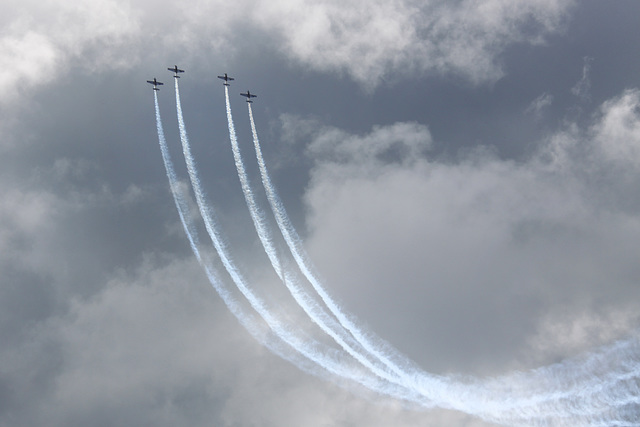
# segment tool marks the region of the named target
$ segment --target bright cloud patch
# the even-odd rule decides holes
[[[0,60],[5,66],[0,72],[0,102],[9,102],[14,100],[23,90],[50,82],[60,73],[78,65],[92,69],[99,66],[122,66],[125,61],[123,57],[126,46],[138,29],[136,17],[128,5],[109,0],[86,2],[74,2],[56,1],[44,3],[40,2],[12,2],[4,8],[8,12],[2,19],[6,24],[6,29],[0,35]]]
[[[452,73],[476,83],[492,81],[501,75],[499,56],[508,45],[515,43],[540,43],[546,35],[559,30],[571,0],[538,0],[516,5],[498,0],[465,1],[454,4],[444,1],[415,2],[409,0],[340,2],[333,0],[320,3],[306,0],[279,0],[267,2],[248,0],[232,3],[217,0],[197,2],[181,8],[173,2],[140,2],[135,5],[117,0],[102,0],[87,2],[14,2],[13,9],[3,19],[7,29],[0,36],[0,62],[15,65],[2,71],[2,100],[14,99],[21,89],[48,82],[74,62],[91,70],[128,66],[146,51],[170,49],[201,57],[203,48],[215,53],[235,53],[234,43],[238,41],[256,43],[255,36],[274,50],[282,52],[296,62],[319,71],[343,73],[370,90],[392,74]]]
[[[549,32],[557,31],[571,1],[537,1],[515,4],[498,0],[451,2],[434,1],[418,2],[397,0],[393,1],[321,2],[281,0],[261,3],[255,11],[256,21],[265,28],[277,30],[284,42],[283,50],[292,57],[313,68],[325,71],[345,72],[366,87],[374,87],[385,77],[392,73],[454,73],[477,83],[495,80],[502,72],[497,58],[507,45],[519,42],[540,43]]]
[[[640,239],[640,200],[629,192],[629,183],[640,179],[636,158],[640,141],[637,91],[629,91],[603,104],[602,113],[587,129],[579,130],[575,125],[553,137],[531,159],[523,163],[501,160],[481,150],[452,163],[432,160],[413,149],[405,149],[400,161],[370,154],[403,140],[406,147],[417,147],[416,141],[429,142],[428,129],[406,123],[373,130],[369,135],[357,136],[329,128],[313,133],[309,153],[316,163],[306,198],[309,207],[310,249],[321,268],[354,308],[375,323],[374,329],[385,335],[405,338],[400,347],[416,352],[432,341],[428,354],[412,354],[428,366],[446,369],[478,362],[486,352],[488,366],[504,364],[529,347],[539,328],[554,332],[577,329],[572,313],[588,326],[589,334],[574,333],[571,349],[585,349],[611,338],[600,318],[620,318],[619,324],[632,325],[633,319],[617,312],[631,313],[628,303],[637,299],[637,243]],[[544,354],[527,354],[537,364],[552,354],[550,340],[566,350],[562,333],[545,339]],[[381,315],[380,306],[409,313],[404,320]],[[495,350],[502,345],[504,353],[503,360],[495,361]],[[475,330],[474,319],[483,318],[483,331]],[[358,306],[361,293],[367,293],[366,306]],[[410,323],[420,312],[421,324]],[[570,322],[564,326],[557,324],[559,318]],[[457,337],[454,342],[442,337],[446,335]],[[620,327],[614,335],[625,332]],[[400,331],[413,331],[407,336]]]

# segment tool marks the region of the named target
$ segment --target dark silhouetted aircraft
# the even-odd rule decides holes
[[[252,103],[251,98],[257,97],[257,95],[251,94],[250,91],[247,91],[247,93],[241,93],[241,96],[243,96],[247,98],[246,102],[248,103]]]
[[[184,71],[185,70],[178,69],[177,65],[174,65],[174,68],[168,68],[168,70],[174,72],[174,78],[179,78],[181,77],[177,74],[179,73],[183,73]]]
[[[147,83],[151,84],[155,87],[153,89],[157,91],[160,89],[156,86],[163,85],[163,83],[162,82],[158,82],[155,77],[154,77],[153,81],[147,81]]]
[[[223,84],[226,86],[230,86],[229,85],[228,81],[232,81],[235,79],[231,77],[228,77],[227,73],[225,73],[224,76],[216,76],[219,78],[225,81]]]

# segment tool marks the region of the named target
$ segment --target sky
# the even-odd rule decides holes
[[[228,89],[238,142],[259,205],[270,212],[255,158],[247,106],[239,92],[257,93],[252,108],[263,154],[274,184],[328,292],[370,333],[375,334],[428,373],[489,378],[569,360],[635,334],[640,326],[640,61],[639,1],[531,0],[520,4],[501,0],[235,1],[3,0],[0,38],[0,338],[0,426],[391,426],[487,427],[496,425],[461,411],[416,408],[332,376],[310,373],[273,353],[246,330],[215,291],[190,248],[166,176],[156,130],[153,90],[145,81],[155,77],[165,83],[157,93],[167,141],[182,186],[188,188],[189,178],[181,150],[171,66],[186,70],[179,82],[185,123],[208,203],[213,207],[229,251],[252,287],[281,318],[331,347],[331,341],[307,319],[278,280],[256,236],[234,165],[220,74],[236,77]],[[189,198],[200,232],[204,235],[194,198]],[[268,226],[277,231],[273,217],[266,215]]]

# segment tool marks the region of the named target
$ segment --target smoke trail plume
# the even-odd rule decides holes
[[[196,227],[191,216],[189,205],[180,187],[170,154],[164,133],[156,90],[154,96],[157,132],[161,152],[172,195],[184,230],[192,250],[198,261],[205,271],[209,281],[228,308],[243,326],[256,340],[269,349],[275,354],[292,363],[302,370],[316,376],[326,376],[327,372],[303,357],[280,339],[259,326],[259,322],[238,303],[217,273],[212,263],[200,248],[200,243]]]
[[[341,327],[330,314],[325,311],[299,284],[299,279],[295,273],[283,267],[278,257],[271,233],[265,222],[264,215],[257,203],[250,185],[238,143],[230,104],[228,86],[225,86],[225,96],[227,117],[230,139],[236,167],[245,199],[247,205],[257,233],[264,249],[274,269],[295,300],[313,322],[317,325],[337,343],[340,347],[379,377],[399,384],[397,376],[388,372],[383,365],[367,357],[366,353],[350,334]]]
[[[640,426],[640,338],[635,336],[595,351],[586,356],[533,370],[484,379],[437,376],[424,372],[380,340],[362,331],[327,294],[320,284],[300,241],[269,178],[261,152],[250,103],[249,114],[256,153],[265,190],[279,228],[296,261],[324,303],[342,326],[344,331],[321,316],[316,319],[341,337],[352,337],[343,341],[353,351],[368,352],[372,362],[357,365],[345,350],[332,349],[299,335],[297,329],[282,323],[253,292],[236,268],[220,235],[200,184],[185,129],[180,102],[178,83],[176,78],[176,100],[180,138],[197,204],[215,248],[228,274],[259,316],[245,309],[235,300],[203,250],[184,194],[177,179],[164,136],[156,92],[154,92],[158,138],[173,198],[190,245],[212,284],[232,312],[254,337],[274,352],[306,372],[336,380],[343,379],[360,384],[372,391],[414,403],[423,408],[438,406],[471,414],[489,421],[511,426]],[[229,129],[241,183],[259,235],[266,240],[265,251],[274,253],[272,263],[286,283],[293,273],[283,272],[273,245],[272,236],[253,197],[239,152],[226,91]],[[389,369],[384,374],[393,373],[392,381],[384,380],[377,370],[382,366],[373,362],[376,358]],[[333,321],[329,314],[311,305],[307,314],[325,316]],[[271,331],[260,329],[265,321]]]
[[[267,324],[276,335],[306,358],[314,362],[323,369],[337,376],[354,381],[376,392],[412,402],[421,403],[425,401],[413,392],[386,382],[379,379],[365,371],[356,369],[346,362],[342,353],[338,353],[312,339],[304,338],[293,332],[293,328],[284,324],[269,310],[265,304],[251,289],[235,265],[219,232],[214,215],[206,199],[197,171],[196,165],[191,150],[184,122],[177,79],[175,79],[175,86],[177,117],[184,157],[197,204],[209,235],[224,267],[236,286],[254,309]]]
[[[307,255],[300,238],[293,226],[277,192],[271,181],[262,153],[250,103],[248,103],[249,115],[253,138],[255,151],[263,185],[272,211],[281,232],[289,249],[301,271],[333,315],[337,318],[339,322],[369,354],[381,362],[399,377],[404,378],[406,386],[415,386],[412,382],[411,377],[422,373],[412,362],[391,350],[390,346],[379,339],[375,339],[366,333],[351,320],[331,297],[321,284]]]
[[[489,421],[510,425],[627,425],[630,413],[635,414],[635,420],[640,419],[640,394],[638,385],[640,381],[640,369],[638,343],[635,338],[609,346],[583,360],[573,360],[523,373],[518,373],[482,381],[472,378],[464,383],[426,373],[378,339],[362,331],[331,298],[320,283],[298,236],[270,179],[262,154],[255,126],[251,105],[248,105],[255,151],[265,191],[278,226],[297,264],[327,307],[364,348],[384,363],[401,378],[403,385],[423,395],[440,406],[473,414]],[[599,364],[604,360],[609,361],[608,371],[601,373]]]

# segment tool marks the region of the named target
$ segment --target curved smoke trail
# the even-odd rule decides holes
[[[224,266],[236,286],[254,309],[264,320],[278,337],[308,359],[314,362],[326,371],[343,378],[357,382],[373,391],[403,400],[426,406],[431,405],[412,391],[401,388],[363,372],[348,367],[337,358],[339,354],[324,346],[312,339],[302,339],[288,328],[267,308],[265,304],[251,289],[235,265],[218,230],[213,212],[206,201],[206,197],[201,185],[194,159],[192,155],[183,117],[179,92],[178,80],[175,78],[175,89],[177,114],[180,137],[188,172],[199,210],[205,223],[205,227]]]
[[[391,349],[391,346],[379,339],[374,342],[372,337],[366,333],[351,320],[331,297],[321,284],[307,255],[300,238],[292,224],[281,200],[270,178],[261,150],[252,111],[251,103],[247,103],[254,144],[255,151],[263,185],[272,211],[282,235],[289,249],[301,271],[333,315],[337,318],[339,322],[356,340],[365,350],[381,361],[397,375],[413,386],[412,376],[423,375],[422,369],[415,367],[414,363]]]
[[[242,308],[218,276],[210,261],[202,254],[197,229],[192,219],[189,205],[180,187],[164,134],[156,90],[154,96],[156,119],[156,124],[159,143],[164,165],[170,188],[181,222],[191,248],[199,263],[204,269],[209,281],[231,312],[241,324],[256,340],[276,354],[304,371],[317,376],[323,376],[325,370],[320,370],[306,359],[301,357],[299,353],[289,347],[279,339],[271,334],[263,332],[254,318]]]
[[[637,336],[604,348],[580,360],[576,359],[523,373],[518,373],[481,381],[472,378],[463,381],[458,378],[434,376],[408,365],[395,365],[396,361],[404,358],[388,348],[375,349],[380,353],[391,355],[388,361],[400,371],[399,377],[408,380],[407,387],[394,387],[387,382],[341,365],[337,353],[315,357],[320,349],[311,342],[294,337],[292,342],[285,339],[293,336],[281,336],[269,321],[270,313],[259,312],[264,306],[256,307],[247,294],[243,292],[252,305],[269,325],[275,334],[267,335],[257,332],[254,336],[276,353],[288,360],[293,360],[297,367],[317,375],[327,372],[355,381],[377,392],[414,402],[423,403],[423,407],[439,406],[472,414],[489,421],[515,426],[638,426],[640,417],[640,341]],[[180,190],[164,139],[157,99],[155,95],[158,135],[173,196],[192,249],[215,287],[222,286],[213,269],[201,258],[196,230],[189,215],[188,205]],[[189,162],[191,155],[182,117],[177,81],[176,82],[176,98],[181,140],[197,201],[200,184],[198,180],[194,182],[191,169],[195,170],[193,159]],[[256,148],[264,184],[266,168],[260,151],[250,104],[249,110]],[[221,295],[234,314],[242,311],[231,297],[228,290],[222,289]],[[237,316],[251,333],[250,316],[245,317]],[[301,241],[286,217],[292,232],[302,249]],[[221,258],[229,257],[216,247]],[[313,345],[311,352],[303,346]],[[378,345],[373,337],[372,346]],[[251,290],[244,284],[246,292]],[[205,218],[205,226],[210,219]],[[275,188],[271,187],[276,198]],[[285,215],[284,208],[277,197]],[[198,203],[202,214],[202,205]]]
[[[379,377],[403,386],[398,380],[398,376],[391,373],[382,365],[375,360],[370,359],[360,344],[331,317],[299,284],[299,278],[288,269],[284,269],[278,257],[271,233],[265,222],[264,215],[257,203],[250,185],[238,143],[230,104],[228,86],[225,86],[226,111],[231,145],[236,167],[243,192],[256,232],[269,259],[275,271],[290,293],[298,304],[315,324],[317,325],[350,355]]]
[[[579,425],[628,425],[638,425],[640,395],[638,384],[640,373],[640,365],[638,361],[638,342],[632,338],[605,348],[582,362],[572,361],[541,368],[522,374],[508,375],[479,383],[478,379],[462,384],[424,372],[381,340],[363,332],[342,310],[331,298],[320,283],[299,238],[271,181],[262,155],[252,111],[251,104],[248,104],[249,114],[258,164],[267,197],[278,226],[297,264],[327,307],[363,347],[406,381],[404,385],[417,391],[442,406],[478,415],[485,419],[502,423],[529,425]],[[597,375],[598,363],[603,361],[602,355],[617,362],[606,374]],[[613,356],[620,356],[620,347],[626,347],[633,349],[621,360]],[[630,418],[625,413],[635,414]]]

